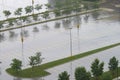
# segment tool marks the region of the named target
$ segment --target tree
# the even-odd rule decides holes
[[[75,80],[90,80],[91,76],[90,72],[87,72],[85,68],[83,67],[79,67],[75,69]]]
[[[63,14],[68,15],[71,13],[71,9],[64,8],[66,9],[62,10],[62,14],[65,15]]]
[[[108,65],[109,63],[109,69],[112,74],[113,77],[115,74],[116,69],[117,71],[118,65],[118,59],[117,61],[116,57],[112,57],[109,62]]]
[[[26,14],[31,13],[33,10],[33,6],[29,6],[25,7]]]
[[[0,21],[0,29],[4,27],[3,24],[5,23],[2,21]]]
[[[37,63],[36,62],[36,57],[35,56],[30,56],[32,57],[29,57],[30,60],[29,64],[32,68],[32,71],[34,67]]]
[[[45,4],[46,8],[47,9],[51,8],[51,5],[49,4]]]
[[[29,65],[33,67],[32,68],[37,65],[41,64],[44,58],[41,58],[41,52],[36,52],[36,55],[34,56],[29,57],[30,60]]]
[[[41,52],[36,52],[36,63],[37,65],[41,64],[44,58],[41,58]]]
[[[11,14],[12,13],[8,10],[4,10],[3,12],[7,19]]]
[[[16,59],[11,60],[14,61],[10,64],[13,71],[14,70],[18,75],[18,73],[21,69],[22,65],[22,61],[19,60],[15,58]]]
[[[42,16],[44,19],[45,17],[45,21],[49,16],[49,12],[47,11],[46,10]]]
[[[14,25],[13,21],[14,23],[14,19],[10,19],[8,20],[9,26],[13,26]]]
[[[27,16],[23,16],[19,19],[23,21],[21,22],[25,22],[28,18]]]
[[[63,4],[61,2],[63,1],[55,0],[55,4],[54,7],[59,10],[63,7]]]
[[[38,12],[41,8],[42,10],[42,5],[38,4],[36,4],[35,7],[35,8]]]
[[[17,8],[19,9],[15,10],[14,14],[17,15],[21,16],[22,12],[22,8]]]
[[[59,76],[58,80],[69,80],[69,76],[71,76],[65,71],[63,72],[60,74],[59,74],[58,78]]]
[[[55,16],[58,17],[56,16],[61,16],[61,11],[59,9],[55,9],[54,12]]]
[[[101,62],[97,59],[95,59],[92,63],[91,67],[91,71],[96,80],[98,80],[101,75],[103,74],[103,70],[104,64],[103,62],[99,63]]]

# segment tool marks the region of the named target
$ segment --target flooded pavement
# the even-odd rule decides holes
[[[120,40],[120,26],[119,28],[120,22],[117,20],[112,20],[114,21],[108,20],[97,20],[96,22],[96,18],[100,18],[103,16],[103,12],[99,12],[99,14],[98,16],[94,16],[92,12],[92,14],[87,14],[89,15],[89,19],[87,20],[84,19],[85,15],[82,15],[76,18],[77,17],[72,17],[68,19],[66,19],[50,22],[43,24],[36,25],[29,27],[23,29],[25,30],[23,46],[23,51],[22,48],[22,44],[20,35],[21,31],[21,29],[14,30],[3,32],[0,34],[4,36],[1,38],[0,47],[0,61],[2,61],[2,64],[0,64],[1,71],[1,75],[0,76],[2,80],[20,80],[18,79],[13,79],[15,78],[11,76],[6,73],[5,70],[6,68],[10,67],[11,60],[14,58],[17,58],[23,61],[24,68],[25,67],[29,67],[28,63],[29,61],[28,57],[32,56],[33,55],[37,52],[39,51],[42,53],[42,57],[44,57],[45,58],[43,62],[44,63],[48,62],[62,58],[70,56],[70,31],[69,27],[71,26],[73,27],[71,31],[72,35],[72,41],[73,55],[83,52],[101,47],[115,43],[119,42]],[[92,55],[89,57],[83,58],[72,63],[73,65],[73,72],[76,67],[80,65],[77,63],[81,63],[81,66],[85,66],[89,71],[89,67],[90,63],[95,59],[93,58],[98,58],[107,63],[110,57],[115,56],[117,57],[119,54],[119,49],[117,48],[113,49],[112,49],[93,55]],[[71,63],[68,63],[63,65],[47,70],[51,73],[53,73],[49,76],[45,77],[45,80],[52,80],[53,76],[55,80],[56,80],[59,73],[65,70],[70,71],[70,67],[69,67]],[[78,37],[78,30],[75,25],[79,23],[80,24],[79,35]],[[101,56],[106,54],[105,53],[110,55],[108,55],[104,56],[104,59],[102,59],[103,57]],[[35,80],[33,79],[19,79],[22,80]],[[104,16],[108,16],[105,12],[104,15]],[[115,52],[117,53],[113,54],[111,54]],[[104,69],[107,70],[107,68]],[[107,65],[106,63],[106,65],[105,68]]]
[[[19,29],[3,32],[0,33],[0,61],[2,62],[0,65],[0,79],[5,80],[40,80],[40,78],[30,79],[25,79],[15,78],[11,76],[5,72],[5,69],[10,67],[11,60],[14,58],[17,58],[23,61],[23,66],[24,68],[29,67],[28,63],[29,61],[28,57],[33,56],[36,52],[40,51],[45,59],[44,59],[43,63],[46,63],[55,60],[70,56],[70,29],[68,28],[72,27],[71,31],[72,37],[72,54],[74,55],[79,53],[86,52],[86,51],[102,47],[108,45],[112,44],[117,43],[120,41],[120,19],[119,14],[115,13],[114,14],[107,12],[102,11],[98,12],[87,14],[87,16],[90,15],[86,19],[86,15],[77,16],[65,19],[49,22],[48,22],[44,24],[40,24],[24,28],[23,27],[24,33],[24,41],[22,45],[20,33],[21,35],[21,29]],[[119,51],[119,46],[112,49],[107,50],[81,59],[73,61],[74,62],[64,64],[47,70],[48,71],[53,74],[43,78],[46,80],[53,80],[51,79],[57,80],[58,75],[60,72],[67,71],[71,74],[73,75],[71,80],[73,80],[74,76],[74,71],[76,67],[81,66],[85,66],[87,70],[90,70],[90,65],[92,61],[96,58],[100,59],[100,60],[105,62],[105,71],[108,70],[107,65],[108,62],[111,57],[115,56],[120,60],[119,58],[120,54],[119,55],[120,49]],[[115,16],[118,15],[118,17],[111,19],[104,19],[104,20],[101,18]],[[80,25],[79,32],[78,30],[76,26],[77,26],[78,23]],[[29,2],[29,4],[32,4],[28,1],[25,3]],[[19,0],[18,3],[20,3]],[[6,1],[8,0],[3,0]]]
[[[1,0],[0,3],[0,21],[2,19],[6,19],[4,16],[3,12],[4,10],[8,10],[13,13],[9,16],[11,17],[15,17],[14,12],[17,8],[23,8],[22,14],[23,13],[22,15],[26,15],[24,8],[27,6],[33,5],[32,4],[32,0],[18,0],[20,1],[12,0]],[[42,4],[43,6],[42,5],[42,10],[41,8],[40,12],[46,11],[46,7],[43,5],[46,4],[48,3],[48,0],[40,1],[42,0],[34,0],[34,4]],[[36,13],[36,10],[35,11]]]

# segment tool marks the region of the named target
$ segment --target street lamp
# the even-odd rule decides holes
[[[80,25],[78,23],[77,27],[77,31],[78,41],[78,54],[80,50],[80,46],[79,35],[79,31]]]
[[[32,1],[33,13],[34,15],[34,0],[32,0]]]
[[[70,33],[70,51],[72,57],[72,32],[71,34],[72,27],[69,27]]]

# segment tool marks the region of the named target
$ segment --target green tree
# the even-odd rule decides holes
[[[2,21],[0,21],[0,29],[4,27],[3,24],[5,23]]]
[[[15,10],[14,14],[18,16],[21,16],[22,12],[22,8],[17,8],[19,9]]]
[[[49,17],[49,12],[47,11],[46,10],[42,16],[45,20]]]
[[[55,0],[55,4],[54,7],[59,10],[63,7],[63,4],[61,2],[63,1]]]
[[[109,63],[109,69],[112,74],[112,76],[115,76],[116,71],[115,73],[116,69],[117,71],[118,63],[118,59],[117,61],[116,57],[112,57],[109,61],[108,65]]]
[[[29,65],[33,67],[32,68],[37,64],[36,61],[36,56],[32,56],[28,58],[30,59]]]
[[[58,80],[69,80],[70,75],[65,71],[60,74],[59,74],[58,78],[59,76]]]
[[[56,16],[61,16],[61,11],[59,9],[55,9],[54,12],[55,16],[58,17]]]
[[[38,4],[36,4],[35,7],[35,8],[38,12],[41,8],[42,10],[42,5]]]
[[[39,65],[41,64],[44,58],[41,57],[41,52],[36,52],[36,64]]]
[[[31,13],[33,10],[33,6],[29,6],[25,7],[26,14]]]
[[[8,18],[11,14],[12,13],[8,10],[4,10],[3,12],[6,18]]]
[[[18,75],[18,73],[21,69],[22,65],[22,61],[19,60],[15,58],[16,59],[13,59],[11,64],[10,65],[13,71],[14,70]]]
[[[28,18],[27,16],[23,16],[19,19],[23,21],[21,22],[25,22]]]
[[[87,72],[85,68],[83,67],[79,67],[75,69],[75,80],[90,80],[91,76],[90,72]]]
[[[51,5],[47,3],[46,5],[45,3],[46,9],[52,8],[51,7]]]
[[[14,24],[14,19],[10,19],[8,20],[9,26],[13,26]]]
[[[112,78],[111,74],[107,73],[102,75],[102,80],[112,80]]]
[[[97,59],[95,59],[92,63],[91,67],[91,71],[96,80],[99,80],[99,78],[103,73],[103,71],[104,67],[103,69],[104,65],[104,62],[99,63],[101,62]]]

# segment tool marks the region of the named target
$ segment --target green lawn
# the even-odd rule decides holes
[[[13,71],[11,68],[6,69],[7,73],[9,73],[11,75],[19,77],[27,78],[40,77],[49,75],[51,73],[44,71],[47,69],[55,67],[59,65],[61,65],[65,63],[71,62],[71,61],[79,59],[90,55],[95,54],[102,51],[115,47],[120,45],[120,43],[115,43],[117,44],[113,44],[100,48],[85,52],[72,56],[61,59],[54,61],[46,63],[36,67],[34,67],[34,71],[33,73],[31,68],[29,68],[25,69],[19,72],[19,74],[17,74],[14,72]]]

